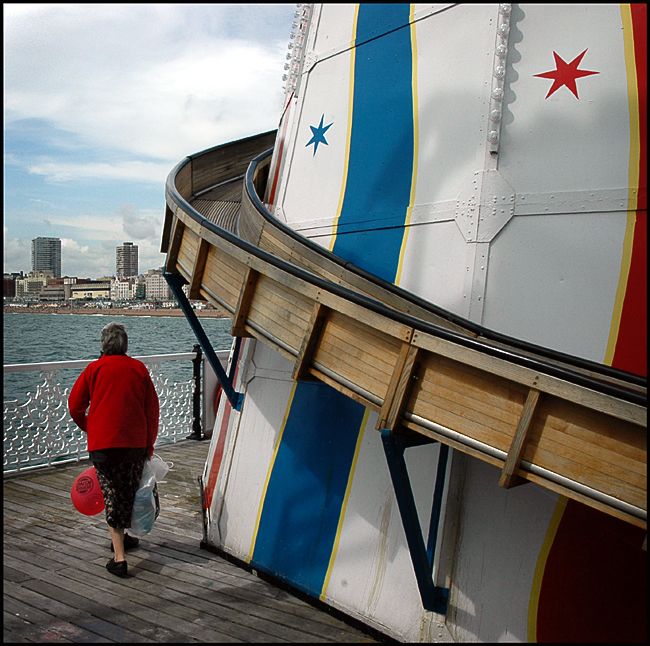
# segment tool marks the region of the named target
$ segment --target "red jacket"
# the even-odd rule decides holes
[[[68,405],[71,416],[78,426],[87,433],[88,451],[122,447],[137,448],[147,448],[151,455],[158,434],[159,414],[159,400],[147,368],[142,362],[125,355],[105,355],[90,363],[80,375],[73,386],[68,399]]]

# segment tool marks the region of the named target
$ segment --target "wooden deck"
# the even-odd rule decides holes
[[[3,642],[273,642],[335,642],[350,643],[390,641],[320,605],[310,603],[201,546],[202,528],[198,479],[206,458],[209,442],[187,440],[158,449],[159,455],[175,464],[160,488],[161,514],[152,532],[141,540],[141,547],[128,553],[129,577],[123,580],[107,572],[104,566],[112,554],[103,512],[95,517],[83,516],[72,507],[69,492],[74,478],[88,466],[87,462],[4,478],[4,591]]]

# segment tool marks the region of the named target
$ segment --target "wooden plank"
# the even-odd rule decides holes
[[[168,205],[166,205],[165,212],[165,217],[163,227],[163,233],[162,235],[160,253],[167,253],[169,246],[172,224],[174,218],[174,214]]]
[[[279,298],[274,294],[264,289],[258,288],[258,292],[254,301],[251,305],[251,316],[261,315],[271,322],[275,319],[275,323],[270,323],[272,327],[283,326],[289,326],[293,334],[297,334],[302,337],[307,329],[309,319],[308,310],[297,305],[293,307],[291,302],[283,298]],[[299,295],[296,295],[296,300],[300,299]]]
[[[496,428],[512,437],[526,396],[518,391],[502,391],[499,384],[491,391],[489,383],[485,384],[485,397],[481,397],[481,391],[476,388],[465,371],[454,370],[449,366],[442,365],[440,372],[432,376],[430,372],[419,380],[415,395],[409,410],[418,414],[418,407],[430,404],[437,404],[457,411],[465,417]]]
[[[399,355],[400,341],[387,337],[379,339],[371,330],[362,329],[355,333],[356,327],[352,320],[342,321],[333,315],[325,323],[323,334],[323,343],[338,349],[347,349],[346,356],[358,363],[364,363],[375,367],[383,373],[391,375],[395,364]]]
[[[586,466],[581,463],[579,453],[567,454],[551,451],[539,451],[535,463],[556,473],[560,473],[569,479],[578,481],[585,486],[607,495],[624,501],[645,511],[647,504],[645,495],[646,479],[642,477],[636,478],[634,483],[626,479],[613,477],[609,472],[590,466]]]
[[[264,298],[278,305],[283,310],[292,310],[294,317],[298,320],[302,321],[301,327],[306,327],[310,319],[314,301],[313,299],[306,298],[303,294],[285,286],[265,276],[261,276],[260,281],[263,287],[262,291]]]
[[[511,443],[512,437],[512,427],[500,426],[487,417],[483,417],[475,411],[468,412],[458,401],[450,400],[437,396],[432,403],[419,399],[413,413],[428,420],[466,436],[471,439],[481,442],[506,453]],[[486,424],[491,422],[492,426]]]
[[[248,317],[250,308],[254,295],[259,276],[259,273],[252,269],[248,268],[245,275],[242,288],[240,292],[238,301],[233,318],[231,336],[236,337],[246,337],[251,336],[247,331],[245,327],[246,320]]]
[[[552,376],[539,373],[529,368],[483,353],[416,330],[413,336],[413,343],[438,355],[445,356],[483,371],[488,375],[496,375],[528,387],[533,387],[541,391],[569,401],[574,402],[620,419],[628,420],[644,428],[647,426],[647,409],[640,406]]]
[[[528,396],[524,405],[520,419],[506,460],[500,476],[499,483],[501,487],[508,488],[521,484],[526,481],[517,476],[516,472],[522,457],[525,447],[526,438],[540,397],[540,392],[535,389],[530,389]]]
[[[359,348],[342,342],[331,336],[325,325],[320,342],[314,354],[314,361],[338,374],[347,380],[374,394],[378,399],[382,400],[390,382],[393,367],[386,361],[378,362],[364,360],[363,347]]]
[[[312,313],[308,325],[307,333],[304,337],[293,369],[292,380],[300,380],[304,379],[308,373],[307,369],[312,360],[323,326],[329,311],[326,307],[316,302],[313,307]]]
[[[165,270],[168,272],[173,272],[176,266],[177,258],[183,235],[184,227],[183,223],[176,217],[174,217],[171,225],[170,242],[165,263]]]
[[[189,286],[189,298],[195,300],[201,298],[200,287],[210,246],[208,242],[201,238],[199,240],[199,246],[195,258],[194,265],[192,269],[192,277]]]
[[[287,318],[278,318],[276,310],[276,318],[267,315],[257,308],[257,304],[255,302],[251,308],[249,320],[268,334],[273,339],[278,339],[293,349],[296,352],[290,356],[290,360],[293,362],[299,350],[304,334],[304,329],[295,325]],[[253,327],[248,328],[253,331]],[[254,336],[258,336],[255,332]]]
[[[128,553],[130,577],[121,580],[107,573],[104,566],[109,557],[109,536],[102,513],[90,518],[75,511],[68,497],[73,478],[84,469],[88,462],[36,471],[5,479],[4,498],[4,606],[28,618],[23,622],[9,612],[3,635],[15,641],[97,641],[126,643],[149,642],[281,642],[304,643],[376,641],[372,637],[342,621],[342,617],[324,611],[257,577],[254,573],[201,548],[202,524],[197,475],[202,473],[210,444],[188,441],[156,448],[161,457],[175,464],[160,488],[161,514],[152,532],[142,539],[139,548]]]
[[[597,455],[607,454],[615,456],[617,460],[638,462],[645,465],[647,453],[647,435],[634,424],[600,415],[591,409],[559,399],[545,398],[540,405],[540,414],[535,426],[544,421],[544,434],[553,431],[557,433],[548,437],[551,441],[578,447],[589,447],[590,454]]]
[[[384,400],[376,426],[378,430],[388,429],[392,431],[400,424],[413,381],[415,366],[419,352],[419,349],[404,342],[401,348]]]

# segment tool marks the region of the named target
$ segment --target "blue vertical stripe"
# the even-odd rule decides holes
[[[392,282],[397,272],[404,225],[409,200],[413,163],[413,121],[411,75],[411,51],[408,4],[360,4],[358,13],[352,125],[347,180],[334,253]],[[364,411],[364,407],[322,383],[300,382],[297,386],[267,487],[251,562],[254,567],[271,573],[310,594],[320,595],[327,571]]]
[[[347,182],[333,252],[389,282],[395,281],[410,196],[413,167],[413,112],[411,47],[409,23],[410,4],[371,4],[360,6],[357,25],[357,44],[354,83],[354,100]],[[379,38],[371,39],[374,35],[398,24],[403,26]]]
[[[320,594],[328,565],[355,447],[357,437],[364,411],[362,406],[335,390],[317,382],[300,382],[297,387],[268,486],[252,562],[257,567],[274,573],[304,591],[316,595]]]

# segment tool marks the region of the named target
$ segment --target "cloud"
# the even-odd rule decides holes
[[[22,239],[10,238],[7,237],[7,227],[4,228],[3,253],[3,259],[4,273],[18,272],[20,271],[27,272],[31,270],[31,241]]]
[[[124,206],[121,211],[122,217],[122,227],[129,240],[142,240],[147,238],[160,240],[162,231],[162,221],[159,213],[155,216],[149,215],[138,216],[134,211],[133,207],[129,206]]]
[[[139,161],[126,161],[119,163],[69,163],[57,161],[51,161],[36,164],[28,165],[26,169],[30,174],[41,175],[51,182],[70,182],[88,179],[117,180],[125,182],[140,182],[160,184],[164,184],[165,180],[171,169],[171,163],[151,163]]]
[[[139,245],[141,271],[162,265],[164,258],[159,252],[164,210],[164,185],[169,172],[186,156],[216,145],[277,127],[283,105],[282,77],[294,6],[277,4],[3,4],[5,163],[5,272],[31,269],[31,239],[44,234],[66,239],[62,260],[63,271],[71,275],[95,276],[114,273],[115,246],[131,239]],[[116,206],[116,194],[124,202]]]
[[[172,161],[225,140],[251,134],[275,127],[282,103],[281,73],[287,43],[276,38],[255,41],[242,39],[239,33],[229,33],[230,15],[237,6],[204,5],[187,12],[180,5],[99,5],[41,5],[32,11],[5,10],[5,54],[11,64],[5,66],[5,119],[7,124],[23,119],[42,119],[92,145],[168,161]],[[258,6],[258,23],[264,14]],[[260,98],[268,108],[260,110]]]

